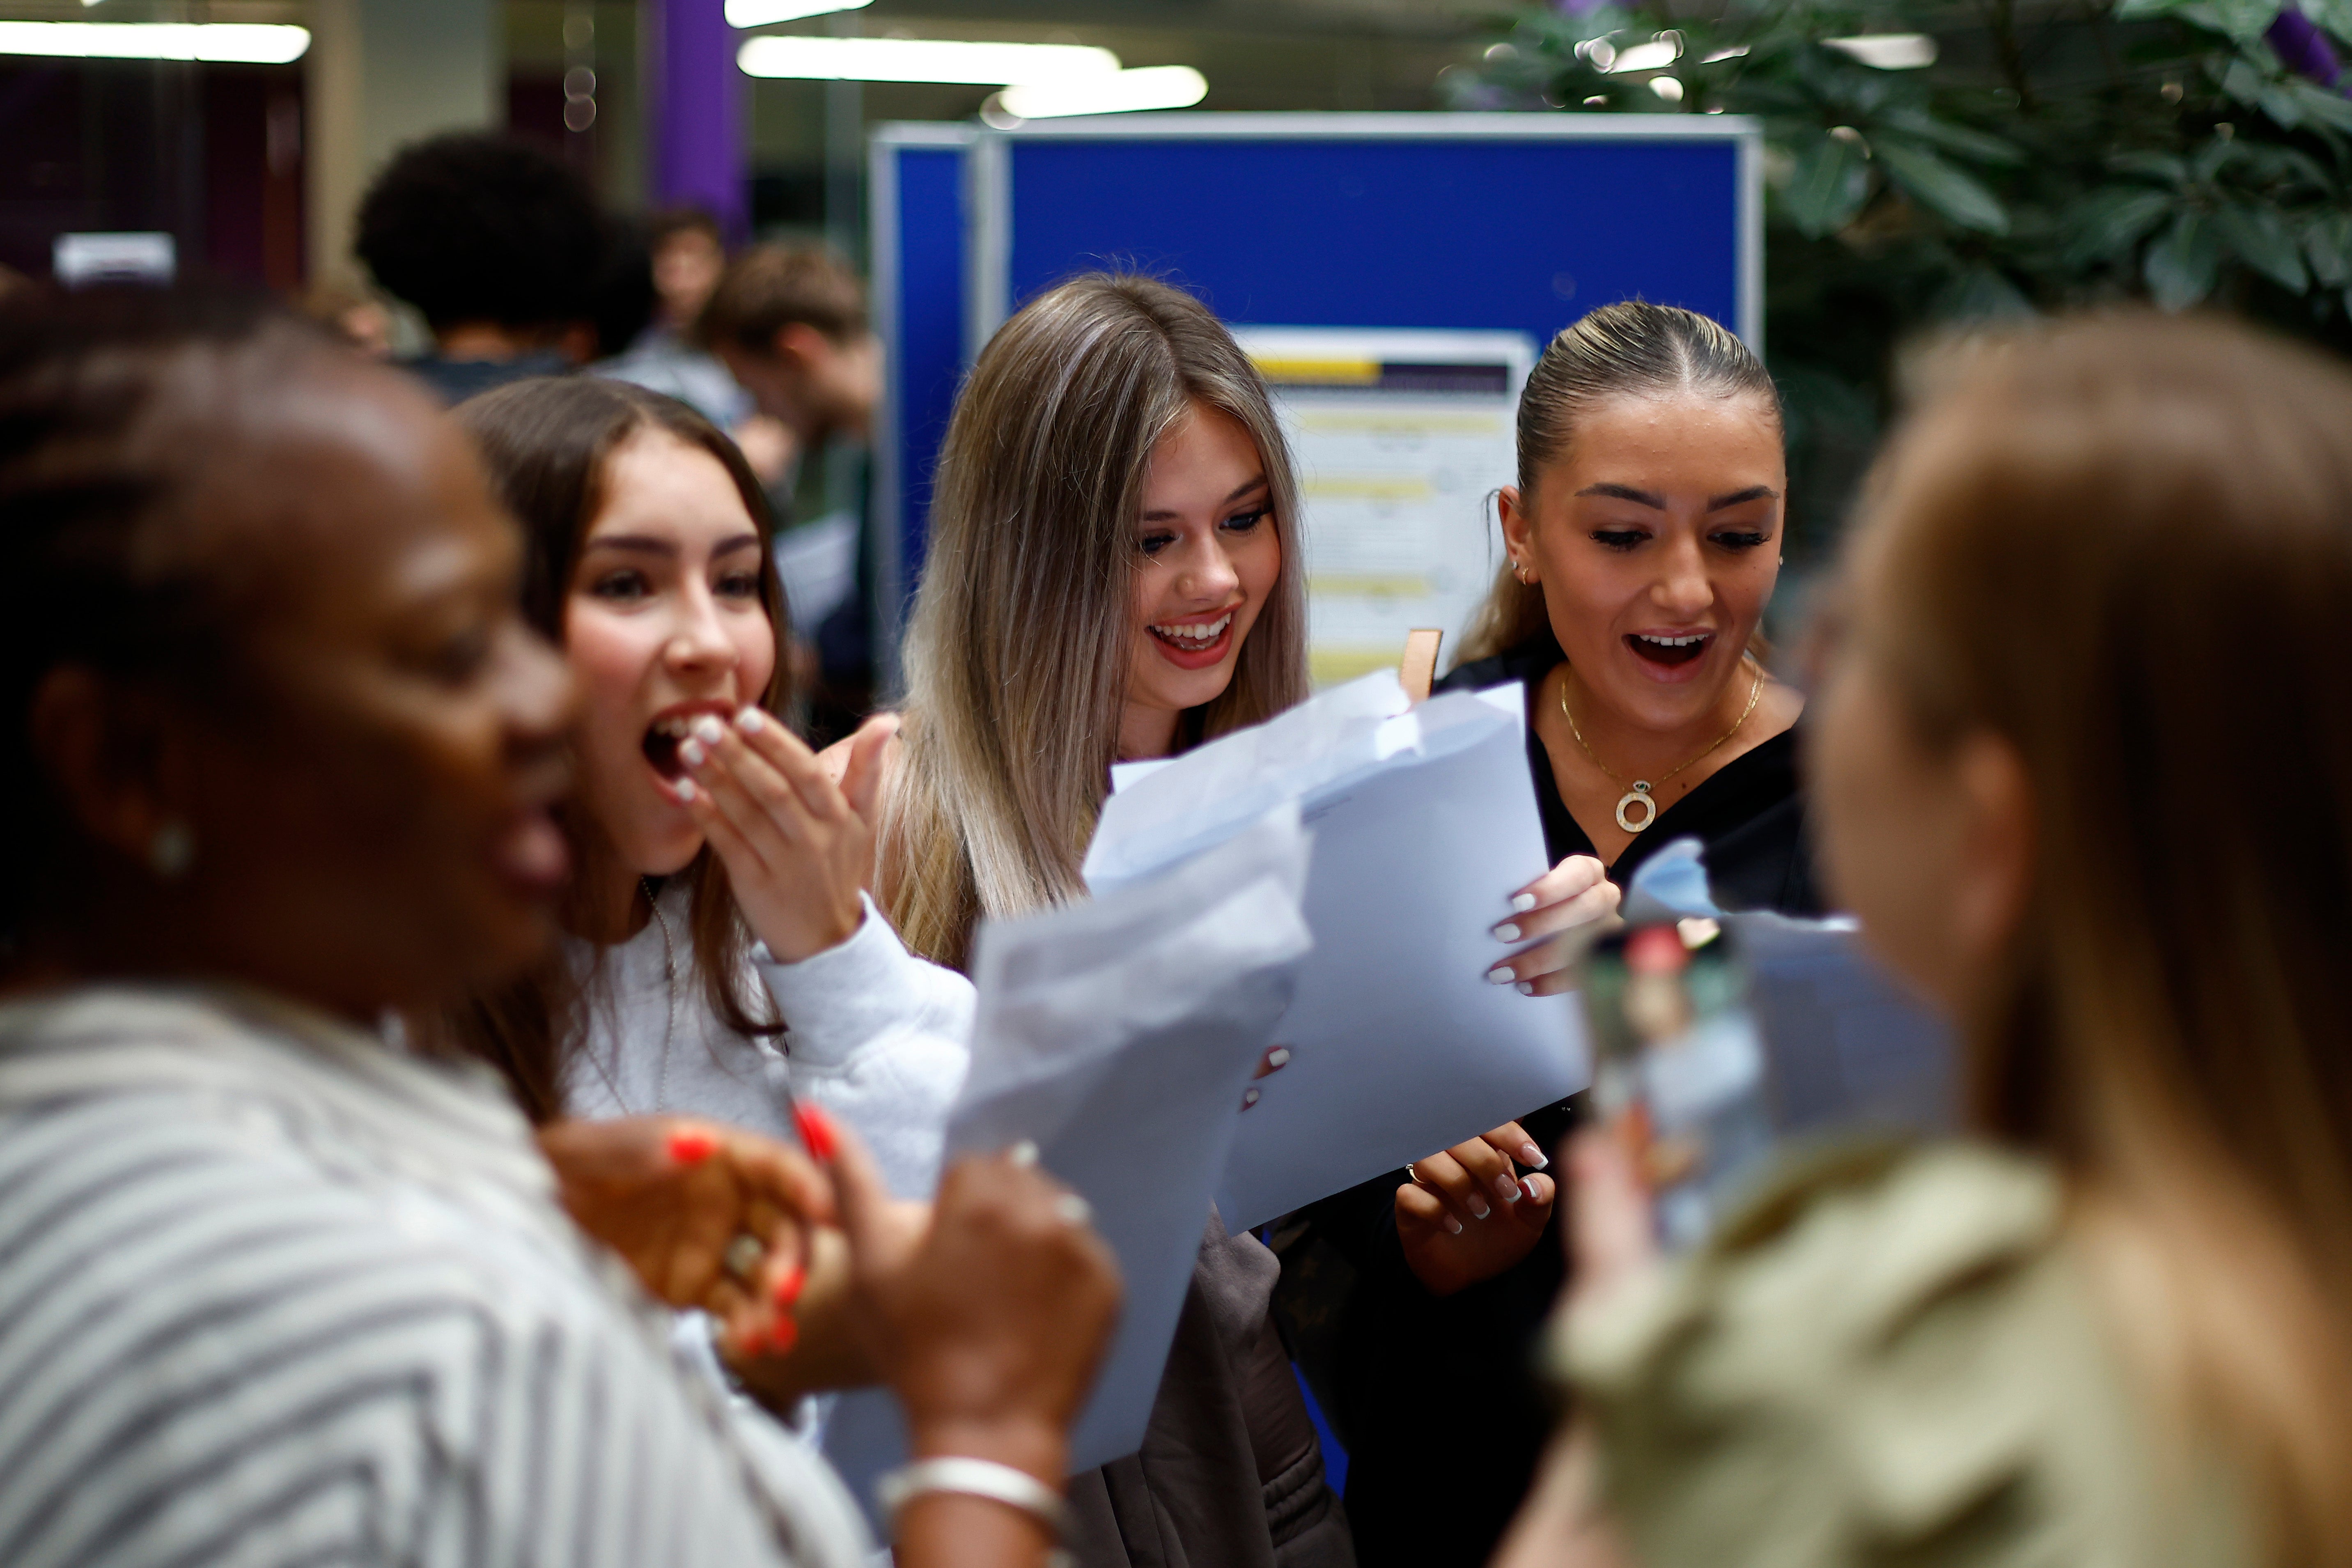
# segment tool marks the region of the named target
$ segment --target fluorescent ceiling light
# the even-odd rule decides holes
[[[739,67],[748,75],[761,78],[953,83],[1003,86],[1057,82],[1116,74],[1120,66],[1117,56],[1108,49],[1079,46],[881,38],[853,38],[769,35],[746,40],[738,53]]]
[[[743,29],[861,8],[871,4],[873,0],[726,0],[725,16],[731,26]]]
[[[311,37],[307,28],[291,25],[0,21],[0,55],[278,64],[291,62],[305,54]]]
[[[1186,65],[1133,68],[1060,81],[1008,87],[998,98],[1002,111],[1016,120],[1187,108],[1202,100],[1208,89],[1204,76]]]
[[[1827,39],[1823,43],[1866,65],[1884,70],[1919,68],[1932,65],[1937,58],[1937,44],[1932,36],[1921,33],[1858,36]]]

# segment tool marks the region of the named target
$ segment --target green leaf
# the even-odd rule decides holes
[[[2065,257],[2070,265],[2078,266],[2127,253],[2174,208],[2177,198],[2171,192],[2136,185],[2115,185],[2100,188],[2076,206],[2070,216],[2071,234],[2065,247]]]
[[[1892,179],[1915,199],[1959,226],[1989,234],[2004,235],[2010,228],[2010,216],[2000,201],[1980,183],[1923,145],[1883,135],[1874,145],[1877,157]]]
[[[2303,237],[2303,249],[2311,272],[2319,284],[2333,288],[2352,282],[2352,210],[2340,208],[2315,214],[2306,220]]]
[[[2352,44],[2352,0],[2298,0],[2299,7],[2307,17],[2345,42]]]
[[[2221,209],[2215,219],[2221,237],[2241,260],[2298,296],[2308,290],[2311,281],[2299,247],[2282,213],[2268,205],[2232,204]]]
[[[2294,78],[2284,84],[2284,91],[2291,97],[2307,118],[2324,122],[2342,131],[2352,132],[2352,100],[2301,78]]]
[[[2243,57],[2231,60],[2222,75],[2221,85],[2225,93],[2250,107],[2258,104],[2268,79]]]
[[[2131,151],[2115,154],[2108,161],[2109,167],[2121,174],[2138,175],[2177,184],[2187,183],[2189,178],[2189,165],[2183,159],[2170,154],[2147,151]]]
[[[1823,133],[1797,156],[1789,184],[1782,194],[1784,208],[1799,230],[1810,237],[1820,237],[1841,230],[1861,208],[1869,190],[1864,153],[1855,142]]]
[[[2261,39],[2280,9],[2276,0],[2125,0],[2115,15],[2122,21],[2174,17],[2229,37],[2242,44],[2251,44]]]
[[[2180,310],[2201,301],[2211,292],[2218,277],[2221,256],[2219,236],[2212,222],[2194,210],[2179,213],[2168,231],[2148,247],[2144,262],[2144,275],[2157,304],[2165,310]]]
[[[1969,323],[2023,320],[2038,314],[2028,299],[2005,274],[1990,266],[1979,266],[1962,273],[1938,293],[1930,308],[1930,315],[1944,321]]]
[[[1952,153],[1998,166],[2020,166],[2027,162],[2024,153],[2008,140],[1937,118],[1925,110],[1906,107],[1891,110],[1882,117],[1885,126],[1906,133]]]

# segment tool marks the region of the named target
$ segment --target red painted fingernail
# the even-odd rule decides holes
[[[671,1133],[667,1149],[671,1160],[679,1164],[697,1164],[708,1159],[718,1150],[718,1140],[707,1131],[688,1129]]]
[[[803,1292],[806,1279],[804,1268],[797,1262],[787,1267],[775,1284],[772,1292],[773,1300],[780,1309],[790,1310]]]
[[[831,1163],[838,1145],[837,1133],[831,1119],[817,1105],[802,1101],[794,1106],[794,1121],[802,1140],[809,1153],[821,1163]]]

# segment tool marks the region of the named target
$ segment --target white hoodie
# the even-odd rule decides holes
[[[962,1086],[968,1067],[975,994],[966,977],[912,956],[869,899],[858,931],[834,947],[799,963],[778,963],[761,945],[753,947],[749,964],[774,999],[788,1031],[776,1040],[747,1038],[727,1028],[709,1008],[691,963],[688,887],[673,879],[656,900],[656,918],[625,943],[600,950],[576,939],[566,943],[566,956],[587,984],[587,1040],[572,1059],[562,1088],[566,1112],[585,1118],[666,1112],[707,1117],[795,1142],[785,1091],[820,1105],[852,1128],[871,1149],[896,1196],[928,1199],[937,1184],[946,1113]]]

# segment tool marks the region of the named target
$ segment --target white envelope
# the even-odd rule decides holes
[[[1084,904],[980,928],[974,972],[979,998],[971,1072],[949,1122],[948,1151],[995,1151],[1026,1137],[1040,1145],[1042,1165],[1087,1200],[1097,1229],[1118,1258],[1125,1294],[1119,1325],[1093,1394],[1071,1436],[1072,1471],[1088,1469],[1139,1448],[1180,1315],[1214,1187],[1238,1125],[1235,1111],[1288,1001],[1310,937],[1297,908],[1309,855],[1295,805],[1281,805],[1163,877],[1134,883]],[[870,1504],[872,1479],[905,1458],[904,1432],[892,1400],[877,1390],[845,1394],[829,1419],[824,1445],[857,1495]]]
[[[1444,695],[1412,708],[1390,671],[1329,690],[1262,725],[1225,736],[1139,775],[1128,772],[1105,809],[1084,869],[1098,897],[1215,846],[1279,803],[1297,803],[1315,840],[1303,910],[1316,943],[1275,1040],[1293,1052],[1287,1067],[1256,1085],[1258,1100],[1242,1115],[1217,1202],[1234,1229],[1256,1226],[1584,1089],[1590,1082],[1590,1056],[1575,997],[1527,998],[1484,977],[1510,951],[1490,930],[1510,913],[1508,899],[1549,867],[1527,761],[1521,688]]]

